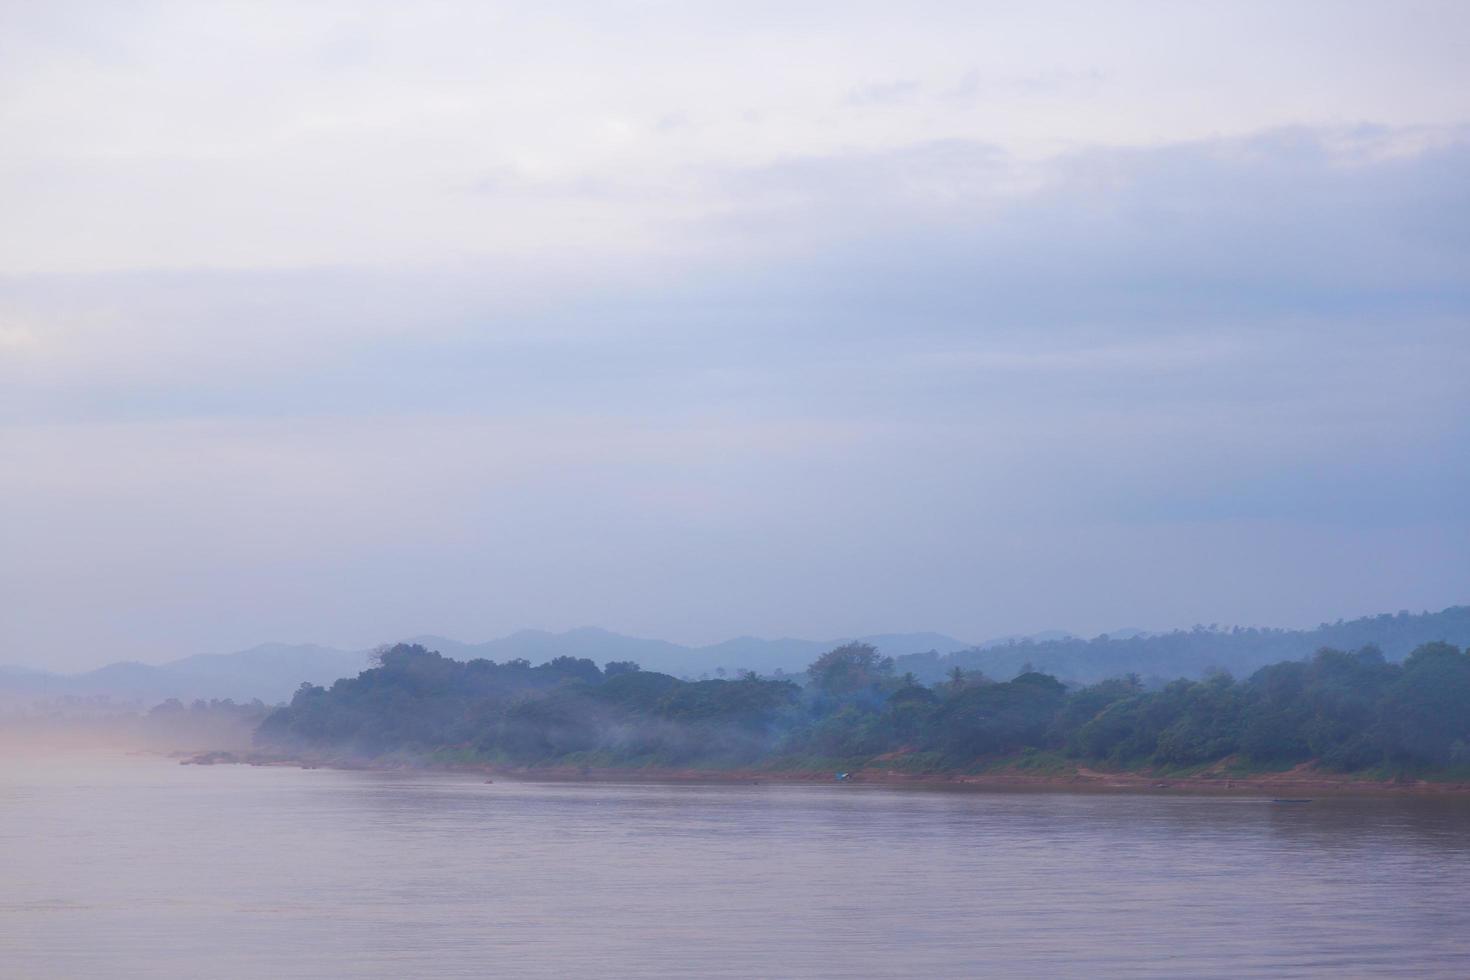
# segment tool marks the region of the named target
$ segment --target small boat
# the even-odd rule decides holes
[[[836,772],[835,777],[836,781],[846,781],[849,779],[850,773],[846,772]]]
[[[1313,802],[1313,799],[1297,798],[1275,798],[1270,801],[1275,804],[1307,804]]]

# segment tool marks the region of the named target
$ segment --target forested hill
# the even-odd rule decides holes
[[[588,659],[560,658],[535,668],[527,662],[455,661],[420,647],[401,645],[382,653],[379,666],[325,688],[304,684],[290,704],[266,717],[255,736],[266,751],[335,759],[388,758],[523,765],[852,767],[871,765],[925,771],[963,771],[1018,752],[1122,767],[1289,766],[1312,760],[1344,772],[1394,768],[1445,771],[1470,768],[1470,653],[1436,642],[1417,648],[1402,664],[1390,663],[1372,645],[1352,652],[1332,650],[1270,666],[1241,681],[1221,673],[1199,681],[1181,679],[1150,691],[1135,676],[1072,687],[1036,670],[1001,682],[959,671],[941,684],[925,685],[867,644],[852,643],[819,656],[799,683],[747,675],[735,680],[684,681],[622,662],[599,667]]]
[[[1439,612],[1386,614],[1322,625],[1311,630],[1201,626],[1190,630],[1121,638],[1099,637],[1089,640],[1069,638],[1039,642],[1026,640],[947,654],[917,654],[896,658],[899,672],[911,672],[928,683],[940,680],[956,667],[1004,680],[1030,668],[1071,681],[1092,682],[1133,673],[1148,681],[1161,682],[1183,676],[1199,678],[1222,670],[1242,677],[1275,662],[1306,659],[1323,647],[1350,651],[1373,645],[1391,661],[1402,661],[1411,651],[1427,643],[1441,642],[1470,647],[1470,606],[1454,606]]]

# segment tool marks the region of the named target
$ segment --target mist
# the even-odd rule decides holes
[[[1470,5],[1460,0],[940,0],[389,2],[382,0],[0,0],[0,973],[30,977],[450,977],[755,977],[1464,977],[1470,945],[1470,145]]]
[[[187,757],[209,751],[249,750],[254,743],[254,732],[271,710],[261,702],[237,703],[227,698],[183,704],[174,699],[147,707],[100,698],[55,699],[0,706],[0,755],[13,759],[45,759],[58,756],[82,756],[106,761],[120,754],[147,756]]]

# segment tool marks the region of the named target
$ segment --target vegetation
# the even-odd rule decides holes
[[[956,668],[942,683],[925,685],[865,644],[848,644],[825,654],[809,667],[805,684],[747,674],[737,679],[686,681],[617,661],[600,670],[591,660],[563,657],[533,668],[526,660],[457,662],[418,646],[400,645],[380,654],[379,666],[325,688],[304,684],[290,703],[267,716],[256,732],[256,744],[275,751],[365,758],[406,757],[528,765],[858,767],[867,764],[922,770],[976,770],[1013,756],[1026,769],[1054,769],[1066,760],[1119,768],[1187,769],[1228,761],[1237,768],[1283,768],[1311,760],[1338,771],[1445,769],[1470,766],[1470,652],[1439,641],[1418,647],[1402,664],[1390,663],[1373,645],[1351,652],[1323,648],[1308,660],[1274,663],[1240,682],[1223,673],[1149,688],[1135,675],[1070,688],[1049,674],[1030,669],[1003,683]]]
[[[1439,612],[1385,614],[1321,625],[1312,631],[1201,625],[1189,630],[1130,636],[1101,636],[1091,639],[1069,638],[1040,641],[1025,640],[941,655],[932,652],[899,656],[896,661],[897,672],[910,672],[927,683],[940,682],[957,668],[966,672],[979,670],[994,677],[1009,677],[1028,669],[1029,663],[1070,683],[1092,683],[1132,673],[1157,684],[1178,677],[1200,678],[1224,670],[1243,677],[1279,661],[1307,659],[1320,649],[1357,650],[1369,645],[1379,648],[1390,661],[1402,661],[1413,649],[1438,640],[1470,647],[1470,606],[1455,606]]]

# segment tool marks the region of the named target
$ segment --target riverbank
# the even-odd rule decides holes
[[[1186,775],[1128,771],[1103,771],[1079,765],[1066,770],[1040,772],[1003,764],[980,772],[911,772],[873,767],[837,773],[828,770],[753,768],[725,769],[644,767],[538,766],[430,762],[417,760],[360,760],[209,751],[180,758],[183,765],[243,765],[378,771],[431,771],[482,775],[489,778],[535,781],[655,783],[857,785],[945,789],[1076,792],[1159,793],[1260,796],[1299,798],[1321,795],[1381,795],[1470,796],[1470,782],[1408,778],[1378,779],[1317,769],[1309,763],[1279,772],[1232,775],[1213,769]]]

